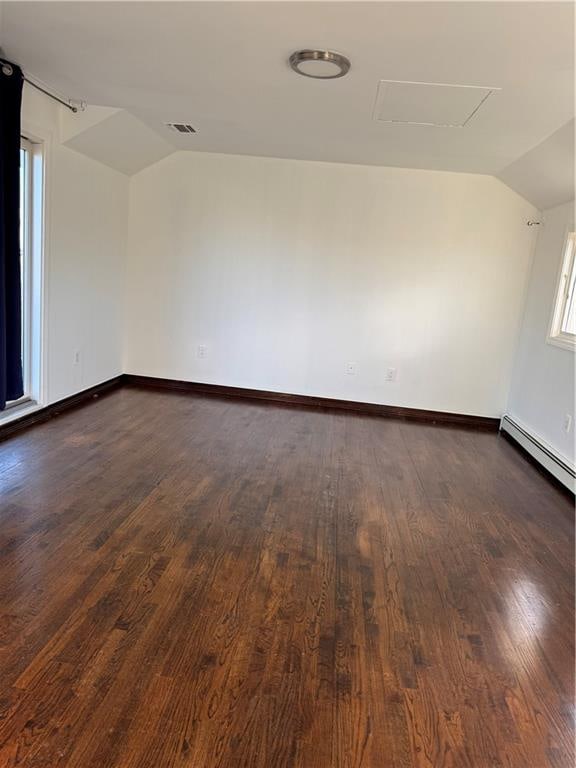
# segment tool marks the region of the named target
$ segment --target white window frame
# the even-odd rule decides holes
[[[17,403],[31,399],[32,377],[32,348],[31,344],[32,330],[32,258],[33,252],[32,248],[34,204],[33,193],[33,166],[34,152],[32,144],[27,138],[21,138],[21,149],[25,150],[24,181],[24,188],[20,191],[23,203],[21,214],[23,218],[22,223],[23,239],[21,279],[22,283],[22,347],[23,383],[24,395]]]
[[[576,335],[563,330],[563,325],[567,310],[571,302],[576,300],[575,278],[576,274],[576,232],[568,232],[565,241],[561,267],[557,283],[553,312],[547,342],[551,344],[572,351],[576,350]]]
[[[22,301],[22,354],[24,395],[17,400],[7,403],[5,410],[0,413],[0,422],[9,421],[39,407],[42,401],[42,350],[43,307],[42,303],[44,215],[44,147],[42,141],[29,137],[21,136],[21,148],[26,150],[26,164],[24,168],[23,217]]]

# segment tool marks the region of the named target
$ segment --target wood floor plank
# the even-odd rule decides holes
[[[572,503],[496,434],[336,412],[124,388],[3,442],[0,452],[0,768],[514,768],[572,768],[574,757],[574,532]]]

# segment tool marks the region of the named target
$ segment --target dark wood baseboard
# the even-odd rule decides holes
[[[0,441],[28,428],[48,420],[64,412],[83,405],[90,401],[122,386],[124,382],[124,376],[120,375],[111,379],[89,388],[31,413],[27,414],[4,425],[0,424]]]
[[[128,386],[142,388],[150,388],[204,395],[260,401],[276,404],[321,409],[333,409],[366,415],[409,420],[447,426],[455,426],[494,431],[499,429],[500,419],[470,415],[344,400],[313,396],[301,395],[193,382],[129,374],[124,374],[123,383]]]
[[[523,446],[508,432],[501,430],[500,435],[518,451],[522,456],[526,460],[542,475],[553,485],[565,495],[572,500],[576,498],[575,494],[551,472],[534,456]]]
[[[66,411],[83,405],[90,401],[122,386],[128,386],[138,388],[149,388],[209,396],[259,401],[263,403],[320,409],[340,410],[365,415],[409,420],[433,424],[498,431],[500,419],[469,415],[377,404],[242,388],[128,374],[123,374],[78,393],[0,426],[0,441],[32,426],[46,421]]]

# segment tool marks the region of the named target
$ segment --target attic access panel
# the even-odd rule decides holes
[[[377,95],[373,115],[374,120],[385,123],[453,128],[464,127],[493,93],[500,88],[461,85],[381,80],[378,85]]]

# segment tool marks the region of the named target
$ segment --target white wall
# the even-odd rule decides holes
[[[476,175],[180,152],[143,171],[131,180],[127,289],[125,371],[138,374],[490,416],[504,413],[535,231],[524,224],[535,212],[532,206],[494,178]],[[386,367],[397,367],[398,382],[385,383]],[[345,375],[345,363],[357,362],[356,376]],[[197,358],[197,345],[207,345],[207,358]]]
[[[31,88],[25,86],[22,115],[23,130],[44,141],[46,187],[44,325],[43,331],[44,371],[43,404],[51,403],[122,373],[122,326],[128,211],[128,177],[61,145],[60,126],[63,108]],[[75,352],[80,352],[80,363],[74,364]]]
[[[574,432],[567,434],[563,428],[565,414],[574,414],[574,352],[546,343],[567,233],[574,230],[574,202],[546,210],[541,218],[544,223],[539,229],[538,238],[529,286],[521,333],[514,366],[514,371],[507,413],[536,437],[547,443],[569,462],[574,463]]]

